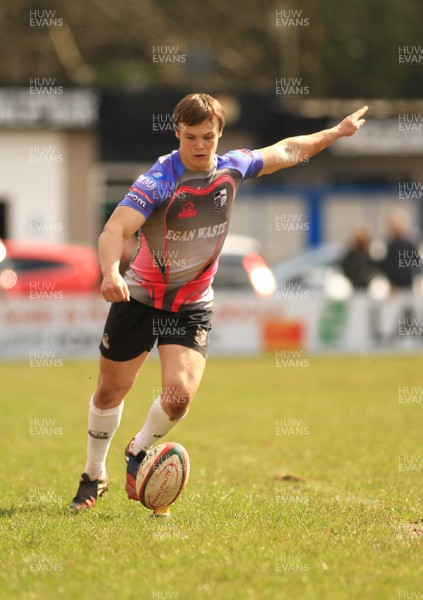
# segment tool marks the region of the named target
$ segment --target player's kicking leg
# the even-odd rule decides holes
[[[195,349],[178,345],[168,345],[164,344],[158,346],[161,363],[162,379],[161,393],[153,402],[144,425],[137,435],[129,443],[125,452],[127,463],[126,491],[129,498],[137,500],[135,487],[137,471],[148,450],[161,438],[167,434],[173,427],[187,415],[189,405],[200,383],[204,370],[206,362],[205,356],[199,351]]]
[[[123,408],[125,395],[132,388],[140,368],[148,356],[148,352],[145,352],[136,358],[123,362],[112,361],[102,356],[100,358],[100,372],[97,388],[90,401],[88,423],[87,462],[79,484],[78,490],[70,506],[71,509],[77,509],[91,508],[102,495],[108,490],[108,480],[106,470],[106,458],[111,441],[119,425]]]

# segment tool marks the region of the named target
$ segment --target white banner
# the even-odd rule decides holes
[[[377,351],[408,352],[423,352],[423,303],[409,292],[395,293],[383,303],[370,300],[366,294],[356,294],[348,301],[336,301],[313,295],[304,298],[260,299],[248,294],[218,294],[214,308],[213,327],[210,338],[210,356],[225,355],[250,355],[281,350],[303,350],[311,352],[373,352]],[[57,360],[65,358],[92,358],[98,356],[98,348],[109,306],[99,295],[82,295],[54,299],[0,298],[0,359]]]
[[[98,348],[104,324],[108,311],[108,304],[97,295],[66,296],[58,299],[41,299],[33,300],[26,298],[12,297],[0,299],[0,359],[26,359],[35,358],[40,359],[45,356],[62,358],[67,357],[92,357],[98,355]]]

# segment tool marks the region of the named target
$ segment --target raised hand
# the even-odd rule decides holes
[[[341,136],[347,137],[352,135],[357,132],[360,127],[365,123],[365,119],[361,118],[368,110],[368,106],[363,106],[363,107],[343,119],[337,126],[338,132]]]

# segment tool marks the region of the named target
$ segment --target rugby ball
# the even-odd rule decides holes
[[[154,510],[169,506],[176,500],[184,488],[188,480],[190,467],[188,454],[184,447],[177,443],[172,442],[168,442],[156,446],[148,452],[141,464],[138,471],[136,481],[136,491],[138,499],[146,508]]]

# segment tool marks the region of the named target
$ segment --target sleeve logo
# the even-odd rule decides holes
[[[138,185],[148,190],[154,190],[156,187],[156,182],[151,178],[144,175],[141,175],[137,180]]]

